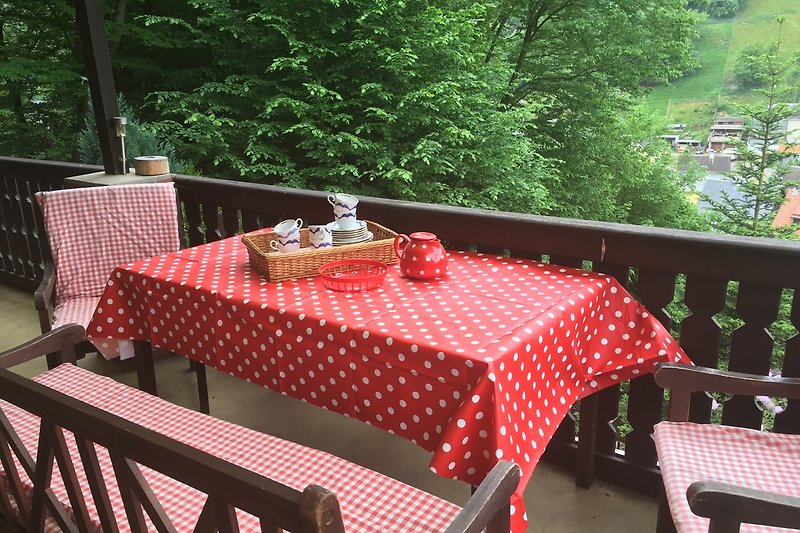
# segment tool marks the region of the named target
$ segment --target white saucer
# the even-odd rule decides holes
[[[343,229],[339,227],[338,221],[331,223],[332,232],[335,234],[339,233],[342,234],[347,234],[355,232],[363,232],[366,228],[366,222],[362,220],[357,220],[358,227],[349,229]]]
[[[333,238],[333,245],[336,246],[350,244],[354,244],[358,243],[371,241],[374,237],[373,232],[366,232],[366,234],[362,236],[351,237],[345,238]]]

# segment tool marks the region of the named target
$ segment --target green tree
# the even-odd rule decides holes
[[[80,44],[74,21],[74,11],[70,2],[63,0],[55,0],[43,3],[26,0],[16,0],[12,2],[0,2],[0,154],[69,160],[76,156],[77,136],[86,106],[87,89],[82,77],[82,64],[79,60]]]
[[[497,4],[493,37],[487,53],[487,60],[502,58],[512,66],[508,93],[504,100],[509,106],[545,105],[528,124],[527,132],[541,147],[541,155],[558,161],[560,178],[552,190],[554,208],[549,213],[561,216],[695,228],[697,219],[686,205],[679,174],[665,170],[663,152],[657,154],[656,133],[651,127],[652,122],[638,107],[644,81],[672,79],[695,65],[691,44],[696,24],[703,16],[685,8],[684,0],[636,0],[629,2],[569,0],[506,0]],[[672,215],[661,208],[666,205],[675,206],[673,213],[684,213],[692,220]]]
[[[484,61],[486,6],[468,2],[376,2],[364,0],[240,3],[234,7],[226,3],[194,2],[195,11],[184,18],[146,17],[148,26],[188,32],[212,51],[203,81],[193,90],[162,91],[156,94],[158,108],[168,119],[160,122],[160,130],[181,141],[204,172],[211,175],[251,179],[284,185],[462,205],[539,212],[549,207],[547,185],[558,173],[524,129],[539,107],[508,110],[500,106],[508,74],[504,62]]]
[[[710,214],[712,225],[719,231],[732,234],[768,237],[787,237],[793,235],[795,227],[776,227],[772,225],[778,207],[783,203],[785,196],[783,178],[787,175],[789,168],[784,155],[774,147],[787,143],[787,131],[781,126],[785,119],[795,113],[785,102],[792,90],[781,83],[785,75],[798,61],[797,56],[783,61],[779,57],[781,41],[780,30],[785,19],[779,18],[779,29],[777,41],[772,53],[763,54],[760,58],[763,69],[766,73],[766,87],[758,90],[764,99],[761,103],[740,106],[742,113],[751,120],[744,135],[750,139],[750,143],[738,142],[739,161],[734,171],[728,174],[742,197],[732,197],[726,194],[719,201],[706,197],[711,207]]]
[[[752,44],[743,48],[739,54],[734,65],[732,79],[733,83],[741,90],[749,90],[767,85],[770,81],[769,63],[764,57],[775,56],[777,51],[775,46],[766,46],[759,44]]]
[[[147,155],[166,156],[169,161],[170,171],[174,173],[184,173],[188,170],[186,164],[177,157],[175,148],[168,142],[161,140],[147,125],[140,122],[136,114],[123,96],[118,95],[118,104],[120,115],[126,117],[127,121],[125,143],[125,157],[129,167],[133,165],[134,158]],[[85,126],[81,131],[79,139],[79,156],[82,163],[102,165],[102,157],[97,129],[95,121],[93,106],[90,101],[85,117]]]
[[[719,18],[726,18],[733,17],[738,11],[740,7],[740,3],[739,0],[711,0],[707,7],[707,11],[712,17]]]
[[[766,74],[766,87],[757,90],[763,97],[762,102],[741,106],[741,112],[752,120],[745,133],[750,139],[750,143],[738,142],[740,160],[735,170],[729,174],[741,194],[741,198],[732,198],[727,195],[717,202],[705,197],[711,205],[710,218],[713,227],[718,231],[736,235],[782,238],[793,238],[796,226],[772,227],[776,211],[784,200],[784,178],[788,170],[783,155],[774,147],[786,141],[787,133],[782,126],[784,119],[795,112],[784,103],[791,90],[782,84],[786,74],[799,62],[796,56],[783,61],[779,56],[781,42],[781,31],[785,18],[778,17],[779,27],[776,45],[760,57],[761,67]],[[786,341],[796,332],[789,319],[791,311],[791,291],[784,291],[781,298],[778,318],[769,328],[776,341],[771,367],[776,370],[781,368]],[[722,366],[726,366],[731,332],[743,323],[735,313],[735,303],[739,284],[731,283],[728,290],[726,307],[718,318],[724,333],[721,354]],[[767,414],[767,421],[770,425],[771,415]]]

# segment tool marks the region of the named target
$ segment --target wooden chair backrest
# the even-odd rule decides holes
[[[0,368],[0,398],[40,418],[40,432],[36,462],[22,443],[0,405],[0,458],[5,475],[5,487],[0,486],[0,509],[9,527],[14,525],[14,508],[18,509],[29,531],[42,531],[47,512],[64,531],[92,531],[84,491],[77,479],[74,465],[66,444],[65,431],[74,435],[104,532],[119,531],[100,470],[93,442],[108,449],[125,506],[125,513],[133,531],[146,531],[145,512],[159,531],[175,531],[169,519],[141,473],[138,465],[143,465],[163,473],[208,495],[194,531],[238,532],[235,508],[240,509],[260,518],[262,531],[275,532],[277,528],[300,532],[343,532],[339,503],[331,492],[313,485],[300,492],[101,410],[4,369]],[[50,346],[23,347],[0,355],[0,367],[6,367],[26,359],[35,350],[41,355],[53,351],[56,343],[83,339],[83,328],[75,326],[56,330],[48,334],[52,341]],[[54,461],[57,461],[73,509],[74,519],[67,514],[49,487]],[[33,483],[32,499],[28,496],[22,482],[25,474]],[[14,457],[19,461],[25,473],[17,471]]]

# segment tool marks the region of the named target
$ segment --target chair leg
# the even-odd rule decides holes
[[[670,511],[663,485],[662,485],[659,500],[659,504],[656,531],[658,533],[676,533],[676,529]]]
[[[190,368],[193,369],[196,375],[200,409],[204,414],[210,414],[210,409],[206,371],[206,367],[203,363],[190,359]]]

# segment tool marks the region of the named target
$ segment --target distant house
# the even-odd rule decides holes
[[[724,136],[710,135],[708,141],[708,146],[710,151],[717,152],[721,152],[728,147],[730,142],[728,137]]]
[[[697,191],[715,201],[722,201],[726,196],[731,199],[740,200],[745,197],[739,190],[731,179],[719,173],[709,173],[707,177],[697,184]],[[697,204],[698,211],[702,213],[711,209],[711,205],[706,199],[700,198]]]
[[[677,148],[677,142],[680,136],[678,135],[662,135],[661,138],[665,139],[670,145],[673,150]]]
[[[675,149],[680,152],[685,151],[690,148],[695,150],[700,149],[702,145],[702,141],[695,139],[680,139],[680,138],[675,141]]]
[[[787,226],[794,224],[800,224],[800,189],[794,187],[787,189],[786,196],[784,203],[780,207],[772,224],[775,227]],[[800,233],[799,229],[794,233]]]
[[[722,116],[718,116],[711,127],[709,136],[708,145],[710,151],[721,152],[727,149],[734,148],[734,144],[735,140],[742,139],[744,128],[744,117]]]

